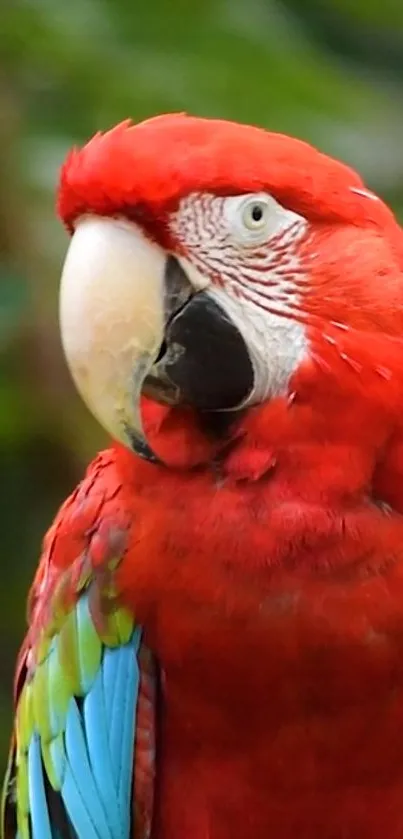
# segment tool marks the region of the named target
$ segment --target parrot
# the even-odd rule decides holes
[[[71,150],[61,168],[56,210],[70,237],[60,283],[60,332],[67,363],[78,392],[112,442],[93,461],[46,533],[28,602],[28,628],[16,666],[14,724],[2,806],[2,839],[384,839],[403,839],[403,233],[393,212],[353,169],[300,139],[227,120],[170,112],[137,123],[127,120]]]

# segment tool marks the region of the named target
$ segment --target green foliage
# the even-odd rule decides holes
[[[0,750],[4,761],[9,728],[11,679],[16,651],[23,632],[25,594],[36,563],[42,535],[60,501],[80,476],[84,463],[105,439],[75,395],[63,362],[57,331],[57,284],[67,237],[54,216],[53,203],[58,169],[69,146],[128,116],[136,120],[161,111],[180,110],[247,121],[300,136],[359,168],[371,186],[383,194],[398,211],[403,205],[403,162],[401,142],[403,128],[401,63],[392,57],[401,54],[403,8],[399,0],[385,0],[381,5],[361,0],[202,0],[154,0],[150,3],[131,0],[13,0],[2,7],[0,32],[0,471],[2,486],[0,521],[3,548],[2,651],[0,655]]]

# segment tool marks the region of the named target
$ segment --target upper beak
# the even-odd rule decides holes
[[[98,217],[87,217],[80,220],[72,238],[63,269],[60,296],[60,317],[62,341],[68,364],[78,390],[92,412],[110,434],[149,459],[157,460],[145,440],[140,413],[140,395],[144,380],[158,355],[164,337],[164,276],[167,256],[160,247],[147,239],[138,227],[123,220]]]

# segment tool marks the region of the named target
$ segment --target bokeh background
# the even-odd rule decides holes
[[[57,310],[58,279],[67,238],[53,211],[58,169],[70,146],[130,115],[135,121],[162,111],[185,110],[202,115],[231,118],[298,135],[359,168],[371,187],[381,193],[403,217],[403,0],[141,0],[2,0],[0,7],[0,547],[1,554],[0,643],[0,772],[5,762],[11,717],[11,685],[15,656],[24,630],[26,592],[37,560],[42,535],[63,497],[71,490],[93,453],[104,443],[104,437],[75,394],[64,365],[58,335]]]

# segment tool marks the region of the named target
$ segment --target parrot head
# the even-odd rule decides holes
[[[337,370],[341,359],[350,372],[365,363],[375,364],[373,335],[400,336],[403,328],[402,235],[391,212],[353,170],[301,141],[237,123],[175,114],[157,117],[136,125],[125,122],[70,153],[61,172],[57,210],[72,236],[62,275],[60,305],[62,341],[75,384],[95,416],[114,438],[149,459],[155,458],[143,429],[140,407],[143,397],[172,406],[187,405],[202,415],[234,416],[252,407],[289,394],[302,371]],[[367,361],[359,356],[364,345]]]

